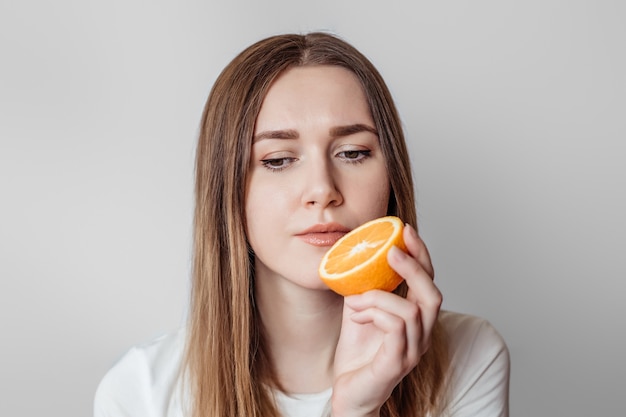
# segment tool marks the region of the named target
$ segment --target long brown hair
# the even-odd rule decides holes
[[[352,71],[361,83],[366,94],[386,161],[392,191],[389,203],[389,214],[394,214],[411,224],[416,225],[416,212],[410,162],[398,114],[388,89],[379,73],[365,56],[343,40],[327,33],[311,33],[306,35],[278,35],[257,42],[240,53],[219,75],[207,100],[202,119],[196,158],[196,169],[193,278],[184,370],[191,397],[191,417],[246,417],[279,416],[267,386],[273,386],[271,367],[261,344],[261,328],[254,305],[253,287],[254,283],[253,256],[247,243],[246,235],[244,194],[255,122],[263,99],[273,80],[288,67],[306,65],[337,65]],[[421,416],[437,411],[442,404],[447,360],[446,345],[441,329],[436,325],[431,347],[414,370],[402,380],[381,410],[384,416]],[[406,295],[406,285],[397,290],[401,295]]]

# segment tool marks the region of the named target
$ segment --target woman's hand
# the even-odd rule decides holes
[[[376,290],[345,298],[341,332],[335,355],[332,406],[334,417],[362,416],[378,416],[380,409],[398,383],[418,364],[421,356],[429,349],[432,329],[437,319],[442,300],[441,294],[433,282],[434,273],[427,249],[413,227],[406,225],[403,236],[409,253],[405,253],[395,247],[388,252],[389,265],[404,278],[408,286],[408,293],[406,299],[392,293]]]

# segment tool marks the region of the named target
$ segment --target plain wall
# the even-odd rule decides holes
[[[1,0],[0,15],[0,416],[91,416],[93,395],[100,378],[127,349],[179,326],[185,317],[190,267],[194,147],[202,108],[217,73],[245,46],[267,35],[323,29],[339,34],[371,58],[387,80],[401,113],[413,158],[421,233],[430,249],[447,308],[488,318],[506,338],[512,356],[511,416],[565,416],[622,415],[625,368],[626,326],[624,302],[626,214],[626,3],[617,0],[437,1],[321,1],[315,2],[79,0],[35,1]]]

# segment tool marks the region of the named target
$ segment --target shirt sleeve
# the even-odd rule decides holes
[[[509,417],[509,394],[510,360],[508,349],[502,337],[488,321],[476,317],[458,314],[448,319],[451,361],[451,394],[449,408],[451,417]]]
[[[183,417],[184,413],[183,400],[185,396],[180,378],[185,336],[184,329],[160,336],[147,343],[136,346],[129,350],[105,375],[97,388],[94,400],[94,417]]]
[[[150,390],[150,371],[144,356],[140,350],[133,348],[125,355],[121,359],[114,367],[110,369],[101,381],[97,389],[94,400],[94,417],[151,417],[155,416],[154,410],[149,409],[153,403]]]

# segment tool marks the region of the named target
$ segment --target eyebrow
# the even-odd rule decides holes
[[[349,125],[333,127],[329,131],[330,136],[333,138],[343,137],[362,132],[369,132],[378,135],[377,129],[367,125],[358,123]],[[296,130],[289,129],[285,130],[276,130],[264,131],[254,135],[253,140],[255,142],[265,139],[296,139],[300,136]]]
[[[289,129],[290,130],[278,130],[264,131],[257,134],[253,136],[253,143],[264,139],[296,139],[300,136],[297,131]]]
[[[369,132],[378,135],[378,133],[376,129],[370,126],[363,124],[351,124],[353,125],[341,126],[335,127],[330,129],[330,136],[334,138],[347,136],[358,133],[363,132]]]

